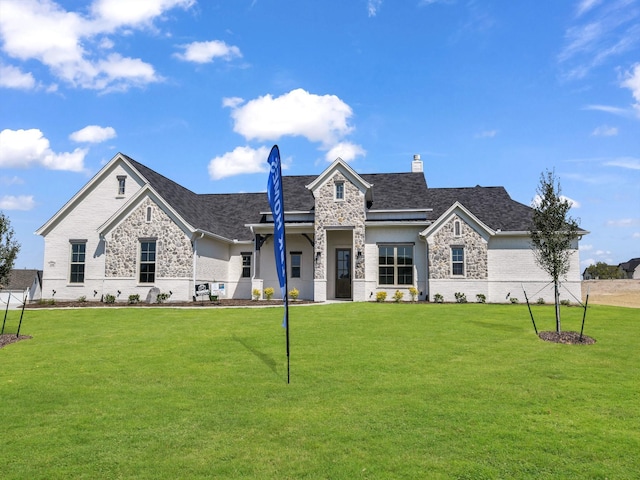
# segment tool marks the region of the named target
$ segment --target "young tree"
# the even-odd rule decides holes
[[[15,259],[21,246],[13,238],[14,232],[7,217],[0,211],[0,285],[6,285],[8,281],[8,277],[13,267]]]
[[[534,208],[530,233],[535,257],[537,264],[552,277],[554,284],[556,327],[556,332],[561,333],[559,301],[559,282],[561,277],[565,277],[570,268],[570,258],[574,251],[572,247],[574,241],[577,237],[579,228],[578,221],[570,217],[568,213],[571,207],[571,202],[561,196],[561,186],[553,171],[547,171],[540,176],[540,183],[537,189],[538,198]]]

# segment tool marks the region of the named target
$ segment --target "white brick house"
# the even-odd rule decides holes
[[[419,156],[415,156],[409,173],[359,174],[339,158],[318,176],[285,176],[283,180],[289,288],[298,288],[302,299],[321,301],[332,299],[363,301],[374,300],[377,292],[386,290],[389,300],[397,289],[409,300],[409,286],[418,289],[420,300],[432,300],[436,293],[453,302],[455,292],[463,292],[471,302],[480,293],[491,302],[506,302],[509,295],[522,297],[523,285],[529,293],[553,302],[553,289],[546,274],[535,265],[528,234],[532,209],[512,200],[503,187],[428,188]],[[171,302],[193,300],[198,285],[205,285],[227,298],[251,298],[253,290],[273,287],[279,292],[272,245],[273,222],[265,193],[196,194],[123,154],[118,154],[36,232],[45,238],[43,298],[100,300],[105,294],[115,295],[120,302],[137,293],[144,300],[150,291],[169,293]],[[577,239],[571,269],[563,284],[569,295],[580,298],[580,277]]]

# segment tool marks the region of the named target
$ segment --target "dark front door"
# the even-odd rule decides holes
[[[351,298],[351,249],[336,249],[336,279],[335,298]]]

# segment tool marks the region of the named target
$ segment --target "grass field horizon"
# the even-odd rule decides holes
[[[595,345],[563,345],[544,342],[536,338],[526,305],[432,305],[348,303],[290,308],[291,383],[287,386],[285,342],[281,308],[251,309],[119,309],[33,310],[25,312],[21,333],[34,337],[0,349],[0,477],[9,479],[36,478],[335,478],[638,478],[640,441],[640,309],[594,306],[588,308],[585,334],[597,339]],[[554,330],[553,305],[532,306],[539,330]],[[583,309],[563,306],[563,330],[579,331]],[[20,312],[9,312],[8,329],[15,328]]]

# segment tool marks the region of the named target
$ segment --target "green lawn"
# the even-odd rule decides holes
[[[281,325],[282,309],[126,309],[26,310],[21,333],[34,337],[0,349],[0,477],[5,479],[136,478],[378,479],[395,478],[575,478],[626,479],[640,476],[640,309],[589,306],[585,333],[598,341],[593,346],[544,343],[535,336],[526,305],[462,305],[349,303],[290,308],[291,384],[286,383],[285,333]],[[554,329],[553,306],[532,306],[540,330]],[[563,329],[580,331],[582,309],[563,306]],[[10,312],[7,329],[15,331],[20,312]]]

